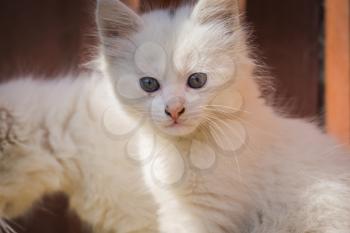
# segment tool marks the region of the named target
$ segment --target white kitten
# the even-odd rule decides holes
[[[0,217],[13,217],[24,212],[45,193],[63,191],[69,195],[72,206],[84,220],[92,224],[96,232],[134,233],[139,232],[186,233],[312,233],[344,233],[350,230],[349,178],[350,158],[347,152],[309,123],[284,118],[275,113],[261,98],[254,76],[255,65],[249,54],[245,33],[239,20],[236,0],[201,0],[193,7],[184,7],[175,12],[158,11],[139,17],[116,0],[99,0],[97,18],[102,44],[102,74],[97,72],[89,77],[81,77],[74,82],[68,77],[59,81],[41,82],[27,79],[0,85]]]
[[[140,158],[151,158],[144,162],[143,170],[146,182],[159,206],[158,210],[160,231],[164,233],[245,232],[273,233],[350,232],[350,179],[350,155],[314,126],[301,120],[286,119],[276,113],[261,99],[254,75],[255,63],[250,58],[244,29],[239,21],[237,0],[200,0],[194,8],[185,7],[175,12],[158,11],[139,17],[129,13],[112,1],[105,1],[100,4],[100,14],[98,20],[106,54],[107,74],[111,79],[119,100],[131,117],[135,117],[134,112],[142,112],[147,120],[138,134],[138,149]],[[124,32],[117,36],[109,32],[114,29]]]

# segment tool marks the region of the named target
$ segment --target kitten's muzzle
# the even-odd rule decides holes
[[[179,119],[181,115],[185,113],[184,101],[183,100],[179,98],[175,98],[166,105],[165,110],[165,114],[173,119],[175,123]]]

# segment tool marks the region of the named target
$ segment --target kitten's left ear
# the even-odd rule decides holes
[[[228,29],[232,29],[233,30],[235,26],[239,25],[239,5],[238,0],[199,0],[194,9],[192,15],[193,19],[202,24],[217,23],[223,25]]]
[[[97,6],[96,17],[98,29],[102,40],[114,38],[121,38],[126,37],[130,34],[137,31],[137,30],[141,24],[141,18],[128,7],[118,0],[97,0]]]

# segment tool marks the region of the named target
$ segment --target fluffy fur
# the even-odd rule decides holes
[[[250,57],[244,29],[239,21],[237,3],[233,0],[201,0],[193,7],[184,7],[175,12],[157,11],[139,17],[116,0],[100,0],[97,16],[102,45],[102,68],[91,76],[72,80],[68,77],[57,81],[34,81],[28,78],[0,85],[0,217],[14,217],[24,212],[45,193],[64,191],[69,195],[72,207],[99,232],[219,233],[345,233],[350,231],[350,158],[346,149],[324,134],[315,126],[302,120],[287,119],[278,114],[261,99],[254,75],[256,66]],[[165,106],[180,98],[187,109],[175,126],[164,112]],[[208,73],[208,83],[200,91],[186,87],[187,77],[196,72]],[[149,75],[159,80],[161,89],[152,94],[146,93],[139,87],[139,78]],[[126,126],[136,126],[122,133]]]
[[[1,113],[9,124],[1,124],[1,181],[0,210],[1,216],[10,218],[23,213],[37,200],[44,194],[59,191],[63,191],[68,194],[71,200],[71,207],[76,210],[83,219],[94,226],[96,232],[155,232],[155,226],[154,205],[147,189],[141,183],[141,174],[139,170],[121,151],[124,141],[114,139],[108,136],[101,125],[104,112],[110,107],[118,107],[113,94],[108,83],[100,74],[95,74],[90,77],[80,77],[74,81],[69,77],[54,81],[35,81],[28,79],[14,81],[0,86],[0,96],[2,109]],[[122,116],[115,116],[117,120],[123,120],[127,123],[127,118]]]

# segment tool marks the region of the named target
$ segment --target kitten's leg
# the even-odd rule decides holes
[[[39,145],[34,143],[36,135],[28,132],[22,127],[8,110],[2,108],[0,111],[0,217],[10,218],[18,216],[27,210],[37,200],[44,194],[50,192],[58,190],[62,184],[62,169],[58,161]]]
[[[145,166],[145,173],[147,182],[150,187],[159,206],[159,228],[161,233],[232,233],[236,232],[242,233],[249,232],[249,228],[252,223],[248,218],[249,214],[248,212],[252,209],[250,205],[254,205],[248,195],[237,197],[231,191],[236,189],[244,189],[244,187],[238,187],[241,185],[230,182],[231,178],[229,175],[220,177],[215,171],[199,175],[194,171],[187,167],[185,178],[173,186],[165,186],[159,183],[152,174],[152,164]],[[161,167],[157,167],[157,174],[163,172],[168,174],[179,169],[175,167],[168,166],[164,164],[164,171],[160,171]]]
[[[225,195],[222,195],[199,189],[193,189],[192,191],[178,192],[178,190],[158,190],[156,194],[158,196],[159,209],[158,213],[159,217],[159,222],[160,232],[165,233],[231,233],[235,232],[243,233],[248,232],[251,222],[246,216],[250,216],[245,211],[244,207],[245,203]]]

